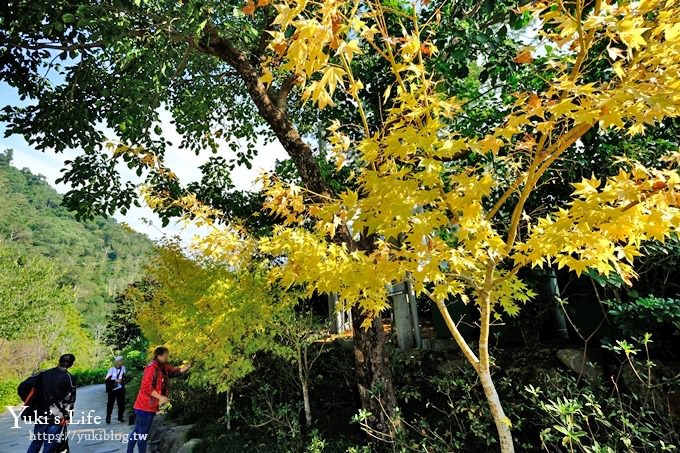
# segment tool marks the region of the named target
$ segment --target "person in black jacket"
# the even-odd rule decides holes
[[[43,453],[53,453],[62,440],[61,436],[69,422],[76,398],[76,390],[71,374],[67,371],[75,362],[74,354],[65,354],[60,357],[58,367],[40,373],[37,396],[39,400],[40,412],[37,417],[32,440],[27,453],[38,453],[43,446]]]

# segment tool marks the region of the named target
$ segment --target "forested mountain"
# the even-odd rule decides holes
[[[57,269],[77,290],[78,298],[77,307],[90,328],[102,322],[107,311],[106,304],[109,298],[137,278],[146,257],[153,245],[147,237],[128,228],[112,219],[99,218],[92,221],[78,221],[71,212],[61,206],[61,196],[45,180],[44,176],[32,174],[28,169],[20,170],[12,166],[12,150],[0,151],[0,240],[8,243],[23,253],[44,255],[54,261],[62,269]]]

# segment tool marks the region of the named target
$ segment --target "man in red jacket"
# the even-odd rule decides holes
[[[166,347],[157,347],[154,352],[154,358],[145,368],[139,392],[134,405],[136,417],[135,427],[128,439],[127,453],[133,453],[136,443],[139,448],[139,453],[146,453],[147,437],[155,414],[159,411],[159,407],[168,403],[168,379],[186,373],[192,366],[186,365],[180,368],[174,367],[168,363],[169,351]]]

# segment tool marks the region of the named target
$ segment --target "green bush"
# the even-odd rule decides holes
[[[108,368],[96,368],[98,369],[75,370],[71,372],[73,376],[76,386],[83,386],[99,384],[103,384],[108,370]]]
[[[304,425],[304,417],[301,405],[301,394],[295,368],[290,366],[290,362],[270,354],[258,354],[254,361],[256,369],[233,387],[230,417],[226,416],[226,394],[218,395],[207,387],[197,388],[180,379],[173,384],[170,395],[173,405],[171,415],[184,423],[196,423],[192,436],[203,438],[202,453],[239,453],[245,451],[255,451],[259,453],[304,452],[344,453],[365,440],[360,434],[359,426],[350,422],[356,410],[353,368],[353,357],[350,349],[342,347],[338,344],[329,344],[315,365],[311,381],[312,410],[314,418],[314,429],[310,431]],[[199,412],[190,408],[191,403],[201,408]],[[359,447],[351,451],[370,452]]]
[[[9,406],[19,404],[20,400],[17,393],[17,388],[21,381],[17,379],[11,379],[0,382],[0,412],[5,411],[5,406]]]
[[[179,377],[171,380],[169,391],[169,397],[172,403],[172,409],[169,413],[169,416],[181,424],[187,424],[194,423],[198,421],[219,419],[225,415],[227,403],[225,394],[218,394],[213,387],[206,385],[199,385],[189,384],[186,378]]]
[[[635,298],[629,301],[609,300],[605,302],[609,307],[609,314],[618,328],[627,336],[638,336],[643,332],[654,332],[656,337],[662,332],[680,334],[680,300],[676,299],[649,296]]]
[[[380,452],[484,452],[497,450],[498,444],[485,398],[477,376],[464,359],[445,353],[430,351],[411,351],[394,354],[392,364],[404,430],[392,444],[378,442],[366,447],[366,437],[359,432],[360,424],[350,422],[359,409],[353,384],[351,351],[330,346],[319,359],[311,390],[314,426],[310,431],[304,426],[297,383],[288,363],[265,354],[255,359],[256,370],[234,387],[229,428],[224,397],[207,388],[196,388],[181,380],[175,382],[170,396],[173,401],[173,416],[183,423],[196,423],[192,435],[204,439],[201,449],[204,453],[255,451],[266,453],[291,452],[357,453]],[[518,451],[654,452],[680,445],[680,437],[672,422],[673,400],[650,399],[650,395],[623,390],[622,381],[615,387],[605,380],[600,385],[586,385],[561,367],[552,349],[524,350],[495,350],[494,377],[507,414],[513,424],[513,433]],[[680,390],[678,383],[669,381],[662,387],[662,395],[673,396]]]
[[[129,373],[129,380],[126,385],[126,407],[131,410],[133,406],[135,401],[141,385],[142,373],[141,371],[137,371]]]
[[[143,350],[133,349],[125,349],[122,355],[125,357],[126,365],[127,370],[143,370],[148,362],[147,358],[147,354]]]
[[[531,386],[526,388],[533,404],[545,414],[544,428],[540,434],[541,444],[546,451],[555,451],[563,447],[570,451],[575,451],[612,453],[622,451],[651,452],[676,450],[678,439],[672,424],[657,413],[651,405],[646,404],[636,395],[605,395],[589,387],[576,391],[553,392],[553,396],[548,396],[539,388]],[[567,395],[559,397],[560,393]]]

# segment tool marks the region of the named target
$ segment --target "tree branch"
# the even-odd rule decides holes
[[[293,161],[306,188],[321,195],[332,195],[332,190],[323,177],[319,166],[309,145],[304,141],[294,125],[280,106],[282,97],[290,88],[280,89],[278,95],[278,100],[271,97],[263,83],[259,81],[260,73],[259,69],[252,65],[245,53],[236,48],[230,40],[220,35],[219,30],[213,25],[208,25],[202,38],[197,40],[192,37],[187,37],[188,42],[198,50],[204,53],[214,56],[227,63],[237,72],[245,85],[246,89],[257,108],[260,115],[270,126],[280,142]],[[284,86],[294,82],[290,81]]]
[[[19,48],[29,50],[50,50],[71,51],[96,48],[102,48],[107,44],[103,41],[95,41],[97,42],[73,44],[69,45],[59,43],[37,43],[29,45],[27,44],[9,45],[9,47]]]
[[[291,75],[283,81],[279,89],[275,90],[272,86],[267,92],[272,99],[274,103],[281,111],[285,112],[286,110],[288,98],[291,90],[295,83],[296,79],[296,75]]]

